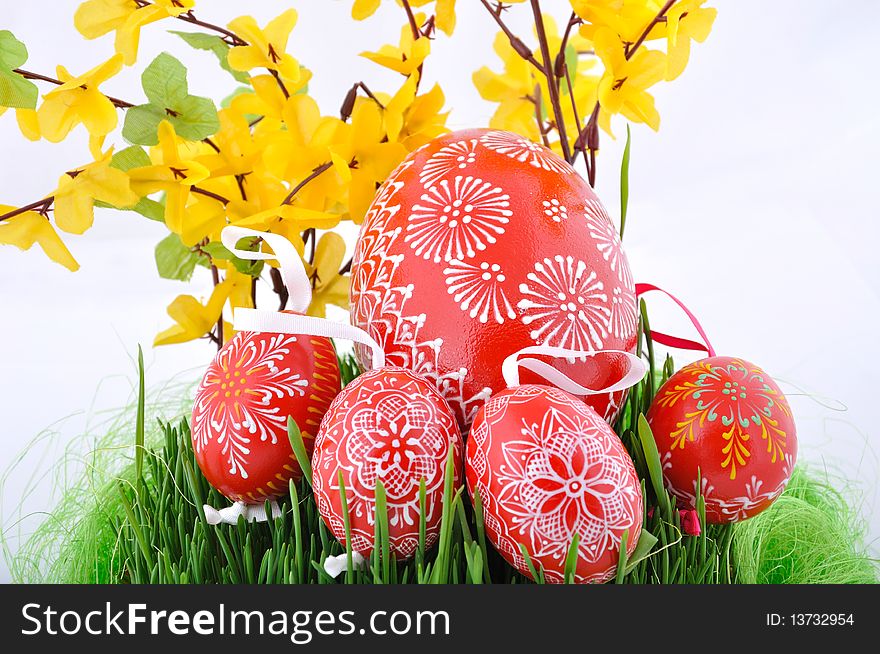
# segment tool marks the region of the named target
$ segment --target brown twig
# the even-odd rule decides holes
[[[294,187],[283,200],[281,204],[286,205],[290,204],[298,192],[310,182],[332,167],[332,162],[328,161],[315,168],[311,173]]]
[[[42,81],[54,84],[59,86],[65,84],[62,81],[51,77],[18,68],[13,70],[13,71],[26,79]],[[104,95],[112,104],[118,108],[125,109],[136,106],[134,104],[120,99]]]
[[[536,121],[543,144],[549,149],[550,145],[543,119],[541,113],[542,97],[539,83],[535,87],[534,95],[527,98],[535,105],[535,115]]]
[[[659,23],[665,20],[665,16],[669,9],[674,5],[676,0],[668,0],[658,13],[641,34],[636,42],[625,48],[625,56],[628,61],[631,57],[647,38],[654,27]]]
[[[535,67],[543,72],[543,67],[534,56],[530,48],[523,43],[517,36],[512,33],[501,17],[501,13],[506,7],[499,1],[494,8],[488,0],[481,0],[483,5],[507,37],[511,46],[517,54],[531,63]]]
[[[216,325],[214,337],[214,340],[217,345],[219,351],[222,347],[224,338],[223,337],[223,332],[224,330],[222,309]],[[211,266],[212,280],[215,287],[219,285],[220,282],[219,277],[219,272],[217,266],[212,263]]]
[[[225,205],[229,204],[230,200],[221,195],[207,190],[202,188],[195,185],[191,185],[190,190],[194,193],[199,194],[213,199],[219,201]]]
[[[225,39],[229,39],[229,44],[234,46],[243,45],[248,45],[248,43],[232,32],[220,26],[205,22],[197,19],[192,9],[175,17],[176,19],[205,28],[223,35]],[[146,7],[155,4],[144,0],[134,0],[135,4],[140,8]]]
[[[54,196],[49,196],[45,198],[8,212],[0,216],[0,222],[10,219],[18,215],[20,215],[29,211],[39,210],[38,213],[45,215],[54,201]]]
[[[531,4],[543,63],[543,69],[547,82],[551,105],[554,113],[556,128],[559,134],[563,157],[569,162],[571,158],[571,152],[567,137],[563,113],[559,96],[559,89],[556,83],[552,68],[553,64],[550,58],[549,45],[542,14],[539,0],[531,0]]]
[[[353,257],[350,257],[340,270],[338,275],[342,276],[350,273],[352,267],[353,261]]]
[[[191,24],[196,25],[223,35],[229,39],[229,44],[233,46],[241,46],[248,45],[248,43],[232,32],[220,26],[209,23],[196,19],[192,10],[176,16],[177,19]]]
[[[385,106],[369,88],[364,82],[360,81],[354,84],[349,90],[346,95],[340,109],[340,116],[343,121],[347,121],[352,114],[357,97],[358,90],[362,90],[368,98],[377,104],[380,108],[384,110]]]
[[[279,311],[284,310],[289,299],[289,293],[284,283],[279,270],[275,268],[270,268],[270,278],[272,282],[272,290],[279,296]]]
[[[601,104],[597,100],[590,118],[576,140],[576,151],[579,143],[581,148],[586,147],[589,151],[592,164],[588,164],[589,183],[594,187],[596,177],[595,154],[599,144],[599,135],[597,123]],[[630,60],[637,50],[645,41],[654,27],[665,19],[666,13],[675,4],[675,0],[668,0],[642,32],[638,39],[631,45],[625,47],[625,59]],[[586,151],[583,156],[586,158]]]
[[[415,19],[415,16],[411,6],[408,0],[402,0],[402,4],[407,16],[408,21],[413,35],[414,40],[419,39],[422,35]]]
[[[574,26],[579,25],[582,21],[576,13],[572,13],[562,39],[556,58],[554,65],[554,73],[558,84],[563,76],[563,68],[566,62],[566,50],[571,31]]]

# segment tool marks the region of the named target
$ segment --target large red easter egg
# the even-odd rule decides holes
[[[787,400],[773,379],[757,366],[738,358],[715,356],[687,365],[673,375],[659,390],[647,415],[660,455],[667,487],[687,508],[694,508],[698,477],[705,500],[707,521],[714,523],[734,522],[748,518],[764,510],[783,492],[796,461],[797,443],[795,424]]]
[[[439,534],[446,463],[451,449],[454,462],[454,490],[461,485],[462,440],[453,414],[448,404],[430,382],[403,368],[387,367],[364,373],[349,384],[334,401],[322,422],[312,459],[314,496],[321,516],[339,541],[345,545],[346,536],[339,478],[342,474],[349,519],[352,549],[367,557],[373,550],[375,531],[375,487],[380,479],[385,489],[391,551],[400,559],[410,558],[418,548],[420,520],[420,486],[424,481],[426,546],[432,546]]]
[[[328,338],[270,333],[238,332],[217,354],[207,370],[197,390],[192,415],[192,441],[198,465],[209,482],[228,499],[250,503],[260,503],[287,493],[289,479],[300,479],[301,471],[291,447],[287,431],[288,416],[292,416],[302,433],[306,448],[310,453],[321,420],[340,388],[340,373],[334,347]]]
[[[351,288],[351,321],[371,334],[384,348],[388,361],[431,379],[455,411],[461,428],[467,431],[477,410],[492,392],[504,389],[500,364],[507,355],[526,346],[538,344],[584,350],[601,349],[636,350],[637,311],[632,277],[617,231],[594,191],[565,161],[546,148],[509,132],[475,129],[446,134],[409,155],[381,187],[363,223],[354,255]],[[567,374],[591,389],[615,383],[626,371],[626,360],[608,358],[603,366],[591,361],[566,367]],[[626,395],[625,391],[586,398],[605,419],[612,420]],[[360,361],[366,365],[370,353],[358,347]]]
[[[605,581],[613,575],[619,560],[623,531],[627,531],[627,553],[634,552],[641,530],[643,506],[640,482],[624,445],[603,419],[589,406],[564,392],[548,386],[524,385],[495,394],[477,414],[467,443],[466,464],[467,485],[472,498],[478,489],[483,506],[484,522],[488,538],[507,561],[525,575],[530,573],[519,546],[523,544],[533,564],[542,568],[546,582],[564,582],[565,560],[576,534],[579,538],[575,580],[580,583]]]

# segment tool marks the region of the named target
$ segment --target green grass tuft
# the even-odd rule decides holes
[[[101,449],[102,457],[94,456],[83,486],[72,485],[56,511],[12,557],[3,545],[16,581],[127,583],[533,583],[510,567],[487,542],[478,497],[474,497],[475,511],[465,491],[452,489],[451,458],[447,463],[440,534],[436,545],[427,549],[424,519],[419,524],[419,546],[412,560],[399,563],[391,553],[383,487],[377,487],[376,549],[363,568],[352,566],[351,551],[338,544],[320,518],[312,494],[308,472],[300,482],[290,482],[288,494],[280,500],[281,516],[265,523],[208,526],[202,505],[224,506],[229,502],[208,484],[195,463],[188,423],[184,418],[169,422],[144,419],[161,403],[140,400],[124,414],[124,424],[112,425],[112,434],[132,434],[126,451]],[[644,416],[656,390],[674,371],[670,358],[655,368],[646,313],[640,324],[653,373],[632,390],[615,427],[630,452],[642,484],[645,510],[641,536],[631,557],[621,556],[613,582],[620,583],[703,583],[875,582],[877,568],[860,547],[859,521],[831,485],[819,483],[799,469],[783,497],[764,514],[735,526],[705,525],[703,501],[697,507],[704,529],[699,537],[684,535],[674,502],[663,486],[656,447]],[[348,570],[334,580],[322,570],[326,557],[347,554]],[[351,355],[340,356],[346,384],[359,370]],[[294,423],[288,427],[294,451],[303,458],[301,437]],[[572,581],[575,562],[572,549],[565,561],[566,579]],[[543,580],[542,570],[533,568],[538,584]]]

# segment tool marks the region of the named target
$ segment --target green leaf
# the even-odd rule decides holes
[[[28,59],[27,47],[8,30],[0,30],[0,106],[13,108],[32,109],[36,107],[39,94],[37,86],[13,70],[23,65]]]
[[[161,202],[144,197],[132,207],[125,210],[133,211],[151,220],[164,223],[165,207],[164,201]]]
[[[155,252],[155,259],[160,278],[188,281],[191,277],[199,257],[197,253],[183,244],[177,234],[171,233],[156,245]]]
[[[151,104],[163,107],[174,107],[188,96],[187,71],[185,66],[173,56],[167,53],[161,53],[147,66],[142,75],[142,83],[144,91]]]
[[[265,264],[265,261],[259,261],[245,260],[237,257],[220,242],[210,242],[202,246],[202,250],[206,252],[214,259],[231,261],[238,272],[254,277],[260,277]],[[239,247],[243,249],[254,251],[259,247],[259,240],[254,238]]]
[[[151,162],[148,155],[141,146],[130,146],[115,153],[112,157],[110,165],[112,167],[126,172],[135,168],[149,166]]]
[[[629,184],[629,170],[631,142],[631,132],[629,124],[627,124],[627,136],[621,165],[620,180],[620,202],[621,210],[620,237],[622,240],[624,233],[628,206]]]
[[[161,53],[144,71],[142,78],[143,87],[149,102],[129,109],[126,113],[122,136],[135,145],[156,145],[158,141],[158,124],[167,119],[181,138],[193,141],[199,141],[219,131],[219,119],[212,99],[189,95],[185,67],[177,59],[166,53]]]
[[[136,144],[153,146],[158,144],[158,125],[163,120],[171,118],[163,108],[150,104],[134,106],[126,111],[122,134],[128,142]]]
[[[232,47],[219,36],[203,33],[194,33],[175,31],[171,30],[170,33],[177,35],[192,47],[199,50],[210,51],[216,56],[222,69],[230,73],[235,80],[242,83],[248,83],[249,79],[249,75],[245,72],[233,70],[229,65],[228,60],[228,52]]]
[[[203,97],[193,96],[188,96],[175,106],[178,116],[172,116],[168,118],[175,128],[176,133],[182,138],[193,141],[198,141],[217,132],[220,126],[217,110],[212,100]]]

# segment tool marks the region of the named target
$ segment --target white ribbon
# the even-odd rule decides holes
[[[348,569],[347,559],[348,559],[347,553],[343,553],[339,555],[327,557],[324,563],[324,569],[327,574],[333,578],[335,578]],[[353,569],[363,568],[366,563],[365,557],[357,551],[352,551],[352,563]]]
[[[292,243],[283,236],[236,226],[226,226],[221,233],[221,241],[228,250],[241,259],[248,260],[277,260],[281,277],[289,294],[288,306],[293,312],[306,313],[312,298],[312,287],[300,255]],[[272,248],[273,254],[239,249],[237,245],[240,239],[249,237],[260,238]]]
[[[243,502],[235,502],[232,506],[217,510],[209,505],[203,505],[206,521],[209,525],[216,525],[221,523],[230,524],[237,524],[239,516],[244,516],[246,522],[266,522],[269,518],[263,504],[247,504]],[[270,504],[271,517],[276,518],[281,516],[282,512],[277,502],[273,501]]]
[[[644,376],[648,367],[642,359],[628,352],[620,350],[607,350],[585,351],[539,345],[526,347],[508,356],[502,364],[502,375],[508,388],[520,386],[520,369],[529,370],[539,375],[556,387],[572,394],[582,396],[604,394],[627,389],[639,382]],[[521,356],[529,354],[545,355],[557,358],[571,358],[584,359],[603,354],[616,354],[624,356],[628,360],[629,368],[622,378],[613,384],[604,388],[592,389],[577,383],[560,370],[541,360],[530,358],[520,360]]]
[[[268,332],[320,336],[338,339],[343,339],[368,346],[372,350],[371,369],[385,367],[385,354],[382,347],[369,333],[355,326],[331,321],[326,319],[302,315],[241,308],[237,308],[234,313],[233,325],[236,331]]]

